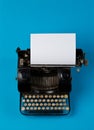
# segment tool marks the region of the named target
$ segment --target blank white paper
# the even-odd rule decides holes
[[[76,62],[76,34],[74,33],[63,33],[57,34],[51,33],[53,34],[31,34],[30,37],[31,46],[30,49],[31,47],[30,56],[30,61],[31,65],[57,65],[72,66],[70,65],[74,66]]]

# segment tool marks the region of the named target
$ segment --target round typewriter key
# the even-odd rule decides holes
[[[43,100],[40,99],[37,101],[41,102]]]
[[[39,106],[39,104],[37,103],[34,105]]]
[[[45,95],[45,98],[48,98],[48,95]]]
[[[40,106],[43,106],[43,103],[40,103]]]
[[[53,110],[53,107],[49,108],[52,110]]]
[[[54,107],[55,110],[57,110],[57,107]]]
[[[63,102],[63,106],[66,106],[68,104],[64,103]]]
[[[49,107],[46,107],[46,110],[49,110]]]
[[[45,110],[45,107],[42,107],[42,110]]]
[[[62,99],[59,99],[59,102],[62,102]]]
[[[47,99],[47,102],[50,102],[50,99]]]
[[[57,104],[56,102],[56,106],[59,106],[58,102]]]
[[[54,102],[54,99],[51,99],[51,102]]]
[[[45,102],[47,100],[44,99],[41,101]]]
[[[58,110],[61,110],[63,108],[59,107],[58,106]]]
[[[44,106],[47,106],[47,103],[44,103]]]
[[[37,99],[33,100],[36,102],[37,102]]]
[[[29,99],[27,99],[26,102],[29,102]]]
[[[31,106],[31,103],[28,103],[28,106]]]
[[[26,107],[26,110],[29,110],[29,107]]]
[[[48,106],[51,106],[51,103],[48,103]]]
[[[36,98],[39,98],[39,95],[36,95]]]
[[[33,106],[35,106],[35,103],[30,104]]]
[[[24,98],[27,98],[27,95],[24,95]]]
[[[55,102],[58,102],[58,99],[55,99]]]
[[[34,98],[35,98],[35,95],[31,96]]]
[[[30,98],[33,96],[29,95],[29,99]]]
[[[68,98],[68,97],[67,93],[65,96],[64,94],[64,98]]]
[[[43,98],[43,95],[40,95],[40,98]]]
[[[27,103],[24,103],[24,106],[27,106]]]
[[[55,103],[52,103],[52,106],[55,106]]]
[[[29,101],[33,102],[35,100],[32,99]]]
[[[25,99],[22,99],[22,102],[25,102]]]
[[[63,103],[58,104],[61,106],[63,106]]]
[[[66,100],[64,99],[61,101],[66,102]]]
[[[30,107],[30,110],[33,110],[33,107]]]
[[[40,108],[42,107],[38,107],[38,110],[42,109]]]
[[[34,110],[37,110],[37,107],[34,107]]]
[[[25,107],[21,107],[21,110],[24,111],[25,109]]]
[[[69,110],[69,107],[64,108],[67,110]]]

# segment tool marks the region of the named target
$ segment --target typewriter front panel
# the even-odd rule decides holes
[[[32,115],[35,114],[68,114],[70,110],[70,104],[69,93],[71,90],[71,75],[70,68],[54,67],[30,67],[30,50],[21,51],[20,49],[17,49],[18,57],[18,89],[20,93],[20,110],[22,114]]]

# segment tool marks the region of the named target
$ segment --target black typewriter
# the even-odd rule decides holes
[[[72,85],[71,83],[72,79],[71,72],[71,67],[61,67],[63,66],[57,67],[51,67],[47,66],[41,67],[32,67],[30,64],[30,49],[24,50],[19,49],[21,48],[17,48],[18,60],[18,74],[17,78],[18,82],[18,90],[20,93],[20,110],[22,114],[29,115],[40,115],[44,114],[51,115],[56,115],[60,114],[65,115],[69,113],[70,109],[70,94]],[[76,65],[77,67],[81,67],[84,63],[85,66],[87,63],[86,59],[85,58],[85,54],[82,49],[76,49]]]

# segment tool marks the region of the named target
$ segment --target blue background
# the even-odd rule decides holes
[[[59,129],[72,130],[94,130],[94,90],[94,32],[94,4],[93,0],[0,0],[0,130],[8,129],[13,130],[11,129],[18,130],[16,129],[24,130],[28,129],[41,130],[55,130]],[[21,115],[19,111],[19,94],[17,90],[17,83],[15,79],[17,72],[17,56],[15,51],[18,46],[24,49],[29,48],[30,44],[30,33],[52,33],[76,32],[77,36],[77,48],[82,48],[86,52],[86,56],[89,61],[88,67],[81,68],[81,72],[77,73],[75,68],[72,69],[72,75],[73,79],[72,81],[71,104],[71,111],[70,115],[66,116],[56,116],[58,117],[47,116],[41,117],[43,116],[33,116],[29,117]]]

